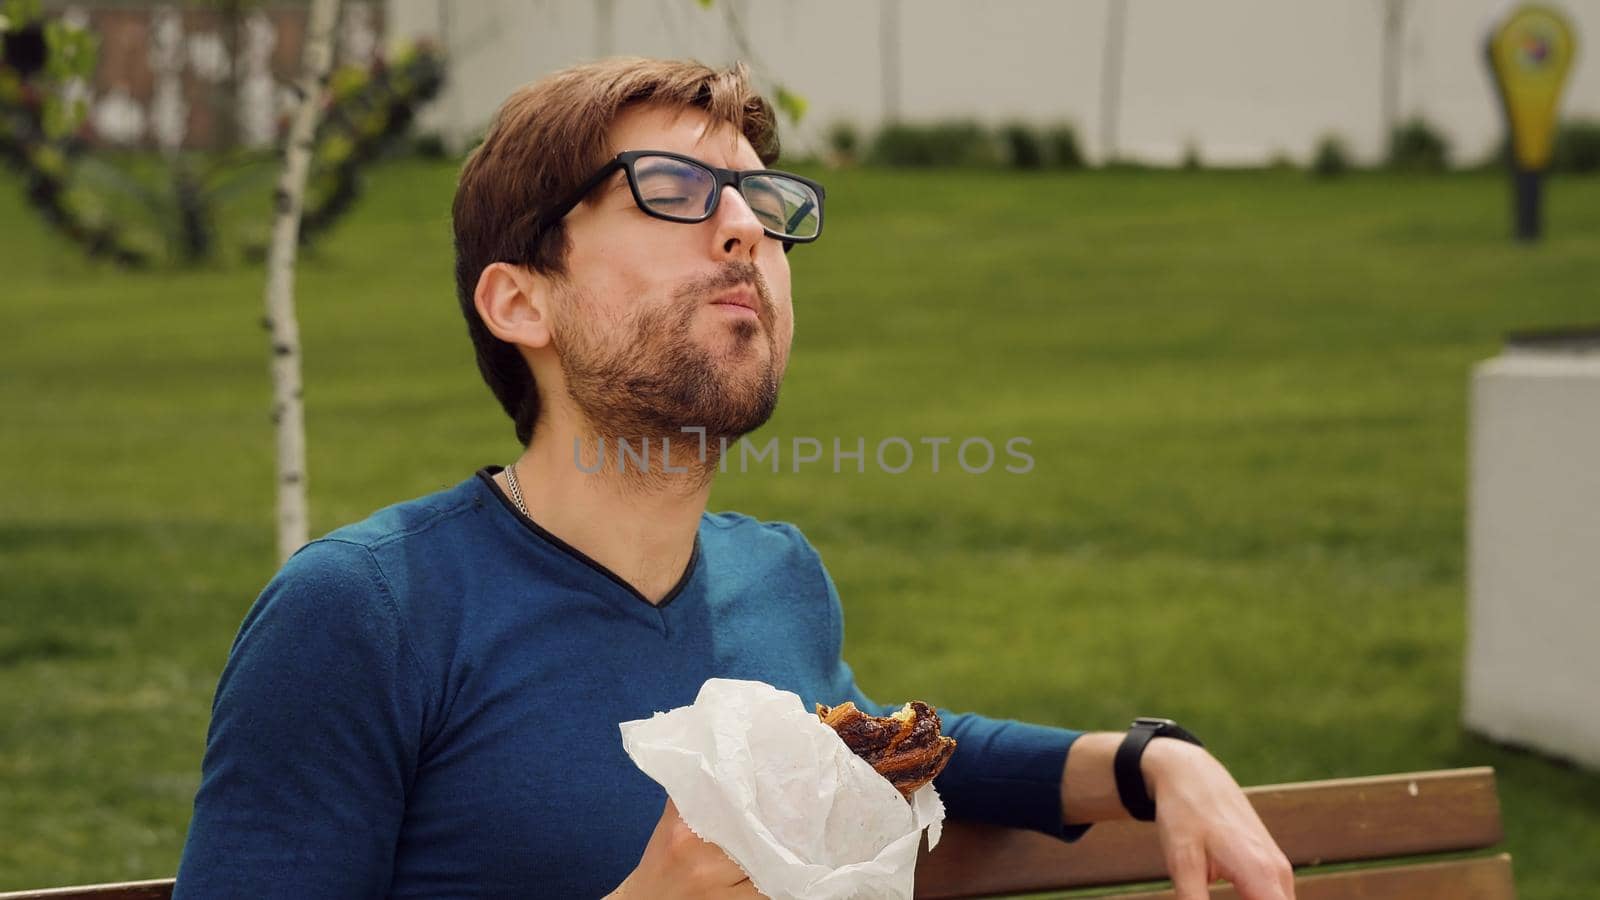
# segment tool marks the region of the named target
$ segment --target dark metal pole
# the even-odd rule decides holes
[[[1114,163],[1120,154],[1118,143],[1118,128],[1125,33],[1125,0],[1108,0],[1106,32],[1102,55],[1102,66],[1100,112],[1101,116],[1100,131],[1102,164]]]
[[[900,0],[880,0],[880,56],[883,115],[886,122],[893,124],[899,121],[901,113],[900,80],[901,72],[900,49]]]
[[[596,57],[607,57],[612,55],[613,50],[615,0],[598,0],[595,6],[596,10],[594,44],[594,53]]]
[[[1381,139],[1385,142],[1390,141],[1398,122],[1401,70],[1401,52],[1404,29],[1406,0],[1385,0],[1384,11],[1384,29],[1381,56],[1381,77],[1380,110],[1382,129]]]
[[[1532,242],[1540,239],[1542,228],[1542,173],[1526,170],[1513,163],[1514,217],[1514,235],[1519,241]]]

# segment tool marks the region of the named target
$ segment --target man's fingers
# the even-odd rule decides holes
[[[1170,845],[1167,852],[1168,873],[1172,879],[1177,900],[1208,900],[1209,894],[1207,883],[1207,860],[1203,846],[1194,842]]]
[[[1240,900],[1293,900],[1294,892],[1292,868],[1288,866],[1287,861],[1280,858],[1261,861],[1260,865],[1241,871],[1237,877],[1230,876]]]
[[[766,897],[758,891],[747,876],[739,882],[720,889],[710,896],[709,900],[751,900]]]
[[[1280,851],[1274,861],[1275,871],[1277,875],[1277,880],[1283,892],[1281,896],[1287,900],[1294,900],[1295,896],[1294,871],[1292,866]]]
[[[741,883],[719,891],[713,896],[713,900],[754,900],[765,897],[748,880]]]

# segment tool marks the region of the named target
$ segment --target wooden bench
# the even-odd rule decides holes
[[[1509,854],[1497,853],[1444,861],[1405,859],[1419,855],[1484,851],[1502,840],[1499,802],[1492,768],[1466,769],[1255,787],[1245,791],[1262,820],[1296,870],[1296,900],[1402,900],[1515,900]],[[1166,869],[1154,824],[1127,821],[1098,824],[1076,844],[1066,844],[1037,833],[951,822],[935,852],[925,852],[917,870],[917,898],[935,900],[1131,884],[1165,879]],[[1117,900],[1174,900],[1171,889],[1116,895]],[[1319,873],[1306,868],[1342,863],[1363,863],[1361,867]],[[1231,886],[1212,886],[1212,898],[1236,898]]]
[[[1509,854],[1488,852],[1503,838],[1493,769],[1465,769],[1256,787],[1246,791],[1267,827],[1296,868],[1297,900],[1427,900],[1515,900]],[[960,822],[948,823],[938,848],[918,861],[917,897],[923,900],[949,900],[1042,891],[1126,885],[1165,879],[1166,871],[1154,825],[1129,821],[1100,824],[1080,841],[1070,845],[1035,833]],[[173,881],[161,880],[0,894],[0,900],[170,900]],[[1119,893],[1116,900],[1173,900],[1171,889],[1140,893]],[[1308,868],[1356,862],[1362,866],[1318,873]],[[1237,897],[1229,886],[1212,886],[1213,898]],[[1452,854],[1444,860],[1414,859],[1427,854]],[[1464,851],[1479,853],[1460,859]]]

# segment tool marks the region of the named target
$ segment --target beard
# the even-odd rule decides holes
[[[644,438],[680,438],[688,446],[696,446],[696,436],[681,429],[704,428],[706,443],[714,451],[719,439],[735,440],[766,423],[775,409],[781,377],[774,327],[775,309],[769,290],[757,267],[748,262],[730,262],[710,275],[682,284],[668,304],[629,312],[609,341],[584,313],[588,305],[582,292],[568,286],[561,290],[554,307],[559,311],[552,339],[565,379],[567,392],[595,436],[634,441]],[[758,303],[756,322],[742,317],[716,327],[729,329],[729,349],[715,351],[695,341],[696,318],[715,295],[743,285],[754,285]],[[766,360],[756,363],[761,342],[767,347]]]

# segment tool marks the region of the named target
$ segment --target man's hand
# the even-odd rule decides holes
[[[1215,758],[1201,748],[1169,737],[1151,740],[1140,763],[1155,802],[1159,837],[1178,900],[1204,900],[1209,897],[1208,885],[1222,877],[1231,882],[1242,900],[1294,900],[1293,869],[1235,780]]]
[[[713,898],[717,900],[745,900],[762,897],[740,867],[717,846],[698,837],[683,821],[670,797],[637,867],[609,897],[645,900],[676,900],[680,898]]]

